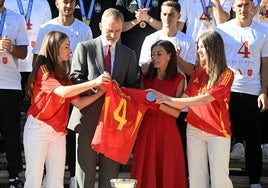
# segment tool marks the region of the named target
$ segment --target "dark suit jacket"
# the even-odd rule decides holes
[[[97,78],[100,74],[104,72],[104,61],[103,50],[100,36],[98,38],[91,40],[78,43],[73,55],[72,64],[71,78],[74,83],[79,83],[83,82]],[[136,60],[136,56],[134,51],[119,43],[117,43],[115,48],[115,57],[112,78],[118,82],[120,86],[130,87],[134,87],[137,83],[137,75],[138,65]],[[90,105],[81,110],[74,107],[71,115],[69,123],[68,128],[74,130],[79,133],[90,134],[91,138],[93,137],[95,130],[97,124],[104,100],[104,95]]]

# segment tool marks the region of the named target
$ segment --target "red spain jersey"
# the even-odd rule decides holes
[[[80,96],[76,96],[68,98],[63,98],[57,95],[53,92],[55,88],[62,85],[55,77],[52,73],[48,78],[45,74],[42,66],[38,71],[33,84],[33,95],[31,99],[31,105],[28,110],[27,114],[32,116],[52,126],[54,130],[58,132],[62,132],[67,133],[65,127],[67,126],[69,114],[69,107],[71,101]],[[68,85],[72,84],[71,80]]]
[[[106,92],[105,100],[98,124],[91,145],[94,150],[103,154],[109,158],[123,164],[127,163],[133,148],[136,139],[140,124],[142,120],[143,116],[148,108],[156,109],[159,107],[154,102],[150,102],[146,100],[146,91],[138,89],[128,88],[120,88],[118,84],[111,81],[110,84],[102,86],[105,88]]]
[[[187,122],[196,127],[206,132],[211,134],[220,136],[227,137],[231,136],[230,122],[228,108],[229,110],[230,91],[234,77],[233,72],[229,69],[228,69],[222,73],[219,79],[213,88],[208,91],[206,87],[207,74],[204,68],[201,67],[194,70],[194,71],[191,75],[190,80],[186,89],[185,93],[190,97],[201,95],[205,93],[208,93],[215,98],[215,100],[205,105],[199,106],[189,106],[188,113],[186,119]]]

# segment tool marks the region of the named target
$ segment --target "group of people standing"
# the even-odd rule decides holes
[[[63,188],[66,152],[72,179],[71,188],[75,187],[82,188],[87,187],[94,188],[97,161],[99,165],[98,188],[111,188],[110,179],[118,178],[119,170],[119,163],[103,154],[97,152],[90,147],[105,100],[105,85],[114,79],[119,86],[145,90],[155,95],[155,100],[149,101],[149,105],[157,104],[158,108],[147,109],[139,128],[136,140],[130,177],[136,179],[138,188],[150,187],[155,188],[209,188],[233,188],[232,182],[229,177],[229,162],[232,134],[239,146],[245,144],[246,167],[250,182],[250,188],[261,188],[260,181],[262,166],[262,130],[268,106],[267,92],[268,86],[268,48],[267,1],[237,0],[181,0],[177,1],[167,0],[122,0],[112,1],[90,0],[44,0],[10,1],[0,0],[1,19],[0,24],[0,71],[0,103],[3,109],[0,118],[2,134],[5,138],[10,187],[20,188],[24,186],[18,175],[22,168],[20,137],[20,118],[22,91],[31,101],[23,134],[23,141],[26,163],[24,188]],[[125,103],[119,103],[117,116],[111,114],[120,124],[126,121],[124,107]],[[233,19],[230,15],[231,8],[235,15]],[[44,166],[47,171],[43,181]],[[27,86],[24,92],[25,82]]]

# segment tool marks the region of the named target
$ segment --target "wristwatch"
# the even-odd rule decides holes
[[[152,23],[154,19],[151,17],[149,17],[148,22],[149,24],[153,24]]]

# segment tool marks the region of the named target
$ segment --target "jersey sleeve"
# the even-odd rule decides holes
[[[26,45],[28,46],[29,44],[28,37],[27,33],[26,24],[25,20],[23,16],[20,16],[18,21],[17,22],[18,26],[19,24],[17,33],[16,44],[17,46]]]
[[[55,88],[58,88],[56,87],[63,85],[53,76],[46,77],[40,70],[38,73],[41,78],[41,90],[46,93],[52,93]]]
[[[229,69],[225,70],[220,77],[219,81],[216,84],[212,89],[208,91],[209,94],[213,96],[213,97],[218,99],[227,97],[226,96],[226,94],[230,93],[230,90],[233,82],[234,76],[233,72]]]
[[[41,25],[38,33],[34,48],[33,47],[32,53],[35,54],[39,54],[40,49],[44,38],[46,34],[44,30],[44,25]]]

